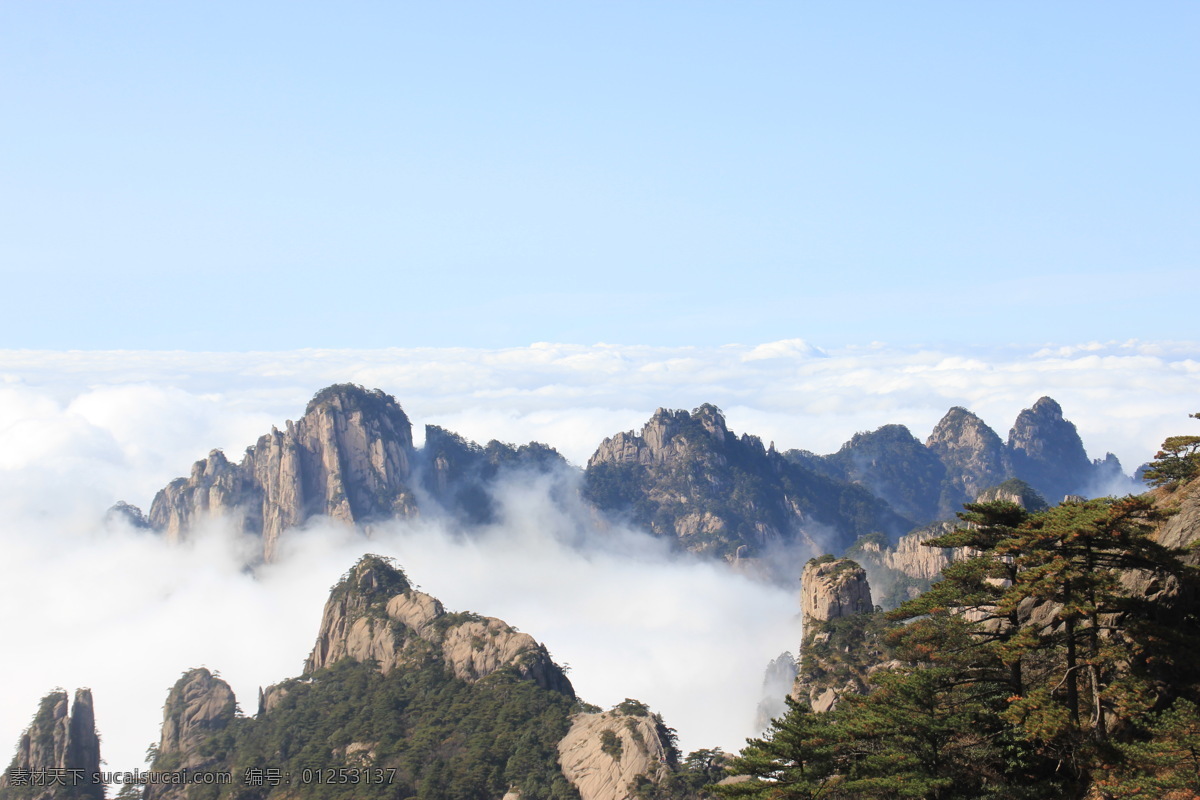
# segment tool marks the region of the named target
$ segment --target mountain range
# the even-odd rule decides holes
[[[1115,485],[1134,489],[1114,455],[1090,461],[1077,431],[1054,400],[1044,397],[1019,414],[1005,442],[969,409],[951,408],[922,444],[905,426],[893,424],[856,434],[835,453],[821,456],[805,450],[778,451],[755,435],[730,431],[720,410],[707,403],[692,411],[658,409],[639,431],[619,432],[601,441],[581,473],[550,446],[535,442],[519,446],[493,441],[481,446],[439,426],[427,425],[423,447],[414,447],[411,421],[394,398],[381,391],[343,384],[318,391],[299,419],[260,437],[236,464],[217,449],[157,493],[147,515],[122,503],[121,514],[177,540],[207,516],[224,515],[237,519],[243,530],[262,538],[262,559],[273,561],[286,531],[319,516],[355,525],[420,516],[446,518],[466,529],[495,521],[499,488],[514,475],[557,475],[577,485],[579,494],[606,519],[628,523],[672,542],[677,548],[751,566],[770,562],[793,550],[842,552],[863,536],[882,534],[891,543],[914,529],[948,518],[987,489],[1015,477],[1048,499],[1105,492]]]

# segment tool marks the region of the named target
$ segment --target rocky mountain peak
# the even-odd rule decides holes
[[[50,787],[39,795],[50,800],[61,797],[103,799],[105,785],[97,780],[100,769],[100,741],[96,730],[93,698],[90,688],[76,689],[73,703],[69,708],[67,692],[59,690],[51,693],[42,699],[33,721],[20,738],[14,756],[6,773],[0,777],[0,794],[25,791],[12,778],[22,773],[39,773],[43,775],[52,770],[63,776],[66,785],[59,787],[62,792]]]
[[[175,480],[157,494],[147,517],[152,525],[176,540],[202,519],[220,514],[240,518],[245,531],[262,535],[264,559],[274,559],[282,532],[318,515],[349,523],[416,513],[415,499],[410,487],[414,453],[410,422],[397,402],[384,392],[340,383],[319,391],[308,405],[304,417],[262,437],[246,453],[240,464],[234,465],[218,450],[193,466],[189,477]]]
[[[356,412],[378,417],[390,417],[396,427],[411,426],[410,422],[395,398],[379,389],[369,390],[360,385],[345,383],[347,384],[335,384],[318,391],[306,406],[305,417],[314,414],[323,408],[347,414]]]
[[[952,407],[934,428],[924,445],[945,464],[947,480],[939,499],[939,517],[950,517],[966,503],[972,501],[984,488],[998,484],[1006,477],[1004,444],[998,435],[974,413],[962,407]]]
[[[1064,418],[1060,404],[1048,397],[1042,397],[1030,408],[1022,411],[1018,416],[1008,437],[1008,454],[1011,474],[1026,481],[1051,502],[1057,502],[1066,494],[1082,494],[1093,469],[1074,424]]]
[[[935,454],[921,444],[903,424],[888,424],[874,431],[857,433],[838,452],[827,459],[828,467],[833,469],[836,475],[852,483],[864,486],[915,525],[937,518],[940,488],[946,476],[946,467]]]
[[[231,723],[236,713],[236,702],[234,694],[228,683],[205,668],[196,668],[183,674],[169,692],[164,709],[164,717],[158,753],[162,756],[177,756],[179,767],[195,767],[204,762],[198,751],[200,743],[211,733],[223,729]]]
[[[382,556],[365,555],[333,589],[324,610],[316,642],[303,670],[307,676],[347,658],[360,662],[375,662],[384,674],[426,658],[432,649],[456,677],[472,683],[503,669],[512,669],[519,677],[573,697],[573,688],[560,667],[554,663],[544,645],[498,619],[467,613],[447,613],[438,599],[412,588],[400,568]]]

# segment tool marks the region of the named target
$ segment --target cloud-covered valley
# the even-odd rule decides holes
[[[579,515],[551,502],[537,481],[507,486],[498,523],[467,540],[432,518],[376,527],[370,537],[326,522],[296,533],[281,561],[249,572],[244,565],[255,544],[214,523],[181,546],[168,545],[154,534],[103,520],[106,509],[119,499],[147,507],[155,491],[215,447],[234,459],[270,427],[299,416],[313,392],[333,382],[352,382],[393,393],[411,418],[419,441],[425,423],[437,424],[477,441],[544,441],[581,466],[604,436],[639,427],[657,407],[692,408],[708,401],[725,410],[731,430],[756,434],[779,447],[830,453],[856,432],[898,421],[922,440],[950,406],[966,405],[1004,436],[1017,413],[1044,394],[1058,399],[1094,458],[1114,451],[1129,471],[1152,456],[1163,437],[1188,430],[1187,413],[1200,410],[1200,343],[1134,342],[977,349],[872,347],[836,350],[793,340],[759,345],[681,348],[542,344],[510,349],[407,349],[262,353],[59,352],[0,351],[0,536],[5,574],[0,584],[0,623],[10,660],[0,704],[0,742],[15,742],[41,696],[57,685],[93,687],[106,758],[113,767],[134,767],[157,732],[165,692],[184,669],[205,664],[230,680],[245,711],[253,714],[257,687],[297,674],[313,641],[327,589],[367,550],[395,557],[417,584],[452,607],[500,617],[543,640],[587,701],[605,705],[636,696],[662,712],[686,748],[717,745],[733,750],[753,731],[752,719],[766,662],[797,642],[795,593],[749,581],[712,563],[674,558],[638,531],[614,530],[603,547],[576,547]]]

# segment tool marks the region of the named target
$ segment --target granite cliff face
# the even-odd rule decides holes
[[[232,725],[236,716],[236,701],[233,691],[225,681],[203,668],[191,670],[182,675],[170,691],[164,707],[164,716],[154,769],[165,772],[201,771],[218,767],[221,760],[211,752],[204,752],[209,740]],[[148,800],[182,800],[188,796],[187,787],[165,783],[148,783],[144,797]]]
[[[949,520],[965,503],[972,502],[984,489],[1001,483],[1006,477],[1004,445],[998,435],[976,415],[961,407],[953,407],[937,424],[924,444],[945,466],[946,481],[938,501],[938,517]]]
[[[692,412],[658,409],[639,433],[622,432],[604,440],[588,462],[585,477],[585,496],[603,511],[625,514],[655,534],[672,538],[687,550],[730,558],[762,558],[781,545],[807,544],[830,537],[847,544],[870,530],[885,530],[897,536],[911,525],[866,489],[813,471],[800,459],[790,459],[763,444],[756,436],[732,434],[718,408],[705,404]]]
[[[856,614],[871,613],[874,608],[865,570],[852,560],[827,558],[811,560],[806,566],[801,577],[801,608],[802,620],[806,630],[821,623]]]
[[[190,476],[173,481],[156,495],[147,518],[152,525],[176,540],[204,518],[217,514],[241,516],[245,531],[262,535],[264,559],[274,559],[282,532],[320,514],[348,523],[416,514],[415,496],[411,489],[414,454],[410,422],[395,400],[382,392],[349,385],[335,385],[321,391],[310,402],[302,419],[262,436],[236,466],[218,450],[194,465]]]
[[[654,782],[662,781],[670,771],[669,762],[675,759],[663,722],[638,702],[628,700],[611,710],[600,713],[581,713],[574,716],[570,730],[557,746],[563,773],[579,793],[581,800],[633,800],[639,777]]]
[[[104,784],[100,782],[100,742],[96,731],[93,699],[90,689],[82,688],[76,691],[73,704],[69,708],[67,692],[55,691],[43,698],[31,725],[21,736],[9,768],[0,779],[0,798],[20,797],[41,800],[57,800],[68,798],[92,798],[100,800],[104,797]],[[63,781],[55,786],[60,776]]]
[[[835,706],[839,697],[849,693],[866,693],[868,684],[868,666],[878,661],[871,649],[865,627],[873,617],[874,606],[865,570],[853,560],[824,556],[808,562],[802,574],[800,603],[803,628],[803,639],[800,646],[800,665],[791,694],[795,699],[806,702],[816,711],[827,711]]]
[[[402,572],[382,558],[368,555],[334,589],[324,611],[317,641],[304,666],[306,676],[346,658],[361,662],[375,662],[384,674],[427,657],[431,651],[437,654],[450,672],[463,681],[476,682],[506,667],[542,687],[574,698],[572,685],[542,644],[498,619],[470,614],[448,614],[437,599],[411,588]]]

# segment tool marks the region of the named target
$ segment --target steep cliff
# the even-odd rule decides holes
[[[762,557],[777,547],[829,539],[844,546],[869,530],[883,530],[897,536],[912,525],[864,488],[821,474],[805,466],[802,459],[792,460],[764,446],[757,437],[729,432],[720,410],[705,404],[692,412],[658,409],[639,433],[622,432],[604,440],[587,463],[584,494],[602,510],[625,514],[657,535],[674,538],[684,549],[728,557]]]
[[[866,693],[870,672],[883,661],[876,631],[878,616],[874,612],[870,588],[863,567],[849,559],[837,559],[828,555],[808,562],[802,574],[800,603],[803,628],[803,639],[800,646],[800,665],[792,690],[792,697],[808,702],[815,711],[830,710],[844,693]]]
[[[544,688],[575,697],[570,682],[542,644],[498,619],[470,614],[447,614],[438,600],[411,587],[399,569],[378,556],[364,557],[333,590],[324,611],[317,641],[304,666],[306,676],[346,658],[375,664],[382,673],[428,658],[431,651],[437,654],[447,669],[462,681],[475,682],[506,668]]]
[[[639,781],[658,782],[666,777],[676,757],[668,734],[662,720],[637,701],[627,700],[611,710],[600,713],[581,713],[572,717],[571,728],[557,746],[563,773],[580,794],[581,800],[634,800]]]
[[[864,570],[855,561],[828,556],[809,561],[805,567],[801,579],[801,611],[803,623],[806,629],[814,627],[819,623],[857,614],[871,613],[873,609],[870,587]]]
[[[924,444],[945,465],[945,480],[938,499],[938,518],[949,519],[966,503],[971,502],[986,488],[1002,482],[1006,476],[1004,445],[999,436],[976,415],[963,407],[952,407],[937,424]]]
[[[176,540],[202,519],[217,514],[239,516],[246,531],[262,535],[264,559],[274,559],[282,532],[320,514],[349,523],[414,514],[417,508],[411,487],[414,455],[410,421],[394,399],[378,390],[368,391],[355,385],[335,385],[316,393],[302,418],[261,437],[236,466],[218,450],[194,465],[190,476],[173,481],[156,495],[147,518],[152,525]]]
[[[96,731],[94,705],[90,689],[78,688],[69,709],[67,692],[55,691],[43,698],[31,725],[21,736],[9,767],[0,779],[0,799],[31,798],[38,800],[60,800],[84,798],[103,800],[105,787],[100,780],[100,742]]]
[[[1009,433],[1007,448],[1008,473],[1027,482],[1052,503],[1057,503],[1068,494],[1084,495],[1092,481],[1093,469],[1074,424],[1064,418],[1060,404],[1048,397],[1041,397],[1030,409],[1022,410]]]
[[[222,765],[223,753],[209,745],[215,737],[233,724],[236,716],[236,701],[233,691],[225,681],[203,668],[185,672],[170,690],[166,701],[159,745],[153,767],[159,772],[179,774],[214,769]],[[149,783],[146,787],[145,800],[181,800],[188,797],[188,787],[166,781]]]

